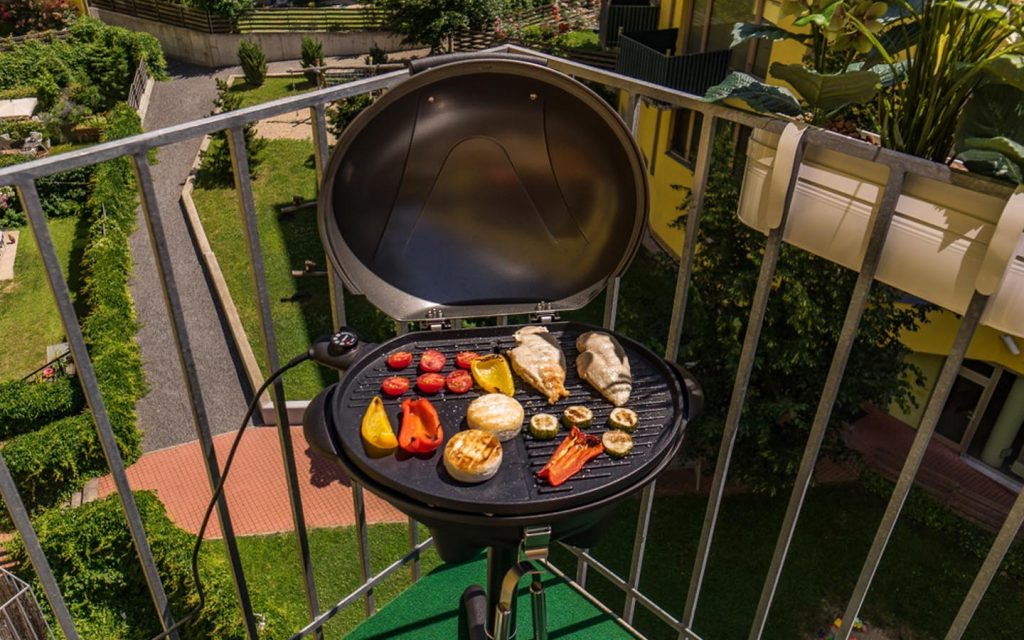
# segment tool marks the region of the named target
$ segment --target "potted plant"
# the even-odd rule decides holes
[[[878,269],[877,279],[957,312],[964,311],[975,289],[995,295],[982,321],[1007,333],[1024,334],[1024,187],[1024,52],[1024,8],[1018,5],[1002,6],[988,0],[922,0],[917,8],[905,2],[892,8],[882,2],[843,0],[784,0],[782,13],[795,16],[796,33],[773,24],[736,24],[733,46],[754,38],[797,40],[809,49],[803,64],[773,64],[769,71],[794,89],[765,84],[746,74],[734,74],[707,92],[706,101],[740,103],[751,109],[789,116],[801,125],[789,127],[785,136],[799,136],[799,126],[812,124],[868,138],[885,147],[1004,180],[1009,185],[986,185],[985,192],[911,173],[906,176]],[[786,241],[855,270],[860,268],[870,228],[888,181],[888,166],[815,145],[807,145],[799,167],[782,157],[780,148],[795,149],[794,139],[780,143],[780,136],[759,129],[751,136],[738,214],[745,223],[766,233],[781,216],[771,194],[775,167],[798,171],[784,235]],[[990,247],[1004,257],[998,268],[1010,264],[1001,280],[988,275],[984,287],[978,277],[993,268]],[[874,131],[865,136],[853,123]]]

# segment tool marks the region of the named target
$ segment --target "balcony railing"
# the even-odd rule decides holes
[[[722,81],[727,75],[731,52],[726,50],[680,55],[672,55],[676,45],[677,29],[624,33],[619,39],[619,53],[616,65],[616,73],[695,95],[703,95],[708,88]]]
[[[6,168],[0,169],[0,185],[16,185],[27,213],[122,504],[158,617],[165,629],[174,622],[128,482],[68,288],[47,225],[35,182],[41,177],[127,155],[134,163],[144,217],[157,263],[176,350],[183,364],[185,389],[194,406],[193,416],[200,439],[210,442],[209,424],[198,400],[204,392],[199,383],[148,160],[148,151],[222,130],[228,130],[239,205],[263,322],[262,335],[270,368],[278,365],[252,188],[244,148],[245,124],[306,108],[312,116],[317,174],[322,178],[328,150],[325,110],[328,103],[394,86],[408,77],[404,70],[286,98]],[[593,601],[586,589],[587,568],[593,570],[621,591],[626,600],[620,615],[602,607],[629,627],[639,606],[646,609],[681,638],[699,638],[695,619],[743,408],[783,240],[784,214],[767,236],[725,424],[688,590],[675,595],[679,608],[661,606],[639,588],[652,512],[654,487],[647,487],[641,498],[630,566],[624,577],[581,549],[570,549],[579,561],[575,571],[548,563],[548,568]],[[807,145],[820,145],[884,164],[890,169],[889,188],[876,216],[822,394],[751,627],[750,639],[762,636],[843,375],[875,275],[902,180],[908,173],[946,182],[963,181],[948,167],[883,149],[824,130],[808,129],[796,145],[796,163]],[[780,134],[787,122],[704,102],[697,96],[636,78],[513,47],[498,50],[540,56],[555,70],[627,93],[635,135],[641,99],[703,113],[691,197],[664,356],[672,361],[677,358],[690,288],[690,280],[716,128],[730,122]],[[880,562],[989,296],[975,292],[945,362],[845,610],[840,638],[847,639]],[[362,487],[352,484],[364,584],[339,601],[325,605],[318,600],[298,483],[287,428],[284,388],[278,383],[274,391],[277,414],[310,619],[293,637],[312,635],[340,611],[363,599],[368,616],[374,613],[372,589],[406,564],[415,563],[432,540],[419,541],[411,521],[409,551],[372,576]],[[0,457],[0,491],[20,534],[58,623],[69,640],[79,636],[5,461]],[[946,636],[952,640],[960,638],[1024,519],[1023,493],[1013,505]],[[616,325],[618,280],[610,282],[603,324],[611,330]],[[228,545],[232,572],[242,594],[246,578],[232,544]],[[239,599],[250,638],[259,635],[248,599]],[[204,447],[213,486],[220,470],[210,447]],[[218,513],[224,531],[231,531],[229,509],[222,499]],[[335,322],[344,324],[345,311],[335,296]],[[783,205],[787,205],[795,189],[790,181]],[[977,189],[994,190],[990,183],[977,181]]]
[[[601,46],[608,48],[619,46],[619,39],[621,34],[643,31],[657,30],[660,8],[651,5],[649,0],[612,0],[604,5],[601,13],[599,32]]]

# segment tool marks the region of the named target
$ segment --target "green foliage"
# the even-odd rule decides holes
[[[69,21],[75,18],[81,9],[80,5],[76,6],[65,0],[8,0],[0,6],[0,36],[17,36],[29,33],[63,29]]]
[[[733,477],[755,490],[774,493],[788,486],[795,474],[830,363],[829,355],[835,346],[857,274],[796,248],[784,246],[777,268],[734,454]],[[735,214],[739,194],[738,161],[727,129],[716,140],[708,184],[716,185],[705,195],[680,360],[689,364],[705,388],[706,410],[692,432],[694,453],[714,460],[729,404],[764,245],[764,236],[740,223]],[[912,401],[912,382],[906,374],[918,373],[903,361],[908,349],[900,342],[900,331],[914,329],[926,310],[896,307],[897,293],[877,283],[872,290],[833,413],[832,427],[850,418],[864,401],[887,407],[892,402],[905,406]],[[825,452],[838,458],[844,450],[833,427],[826,441]]]
[[[202,152],[198,183],[207,186],[232,184],[233,176],[227,130],[211,135],[211,142],[206,151]],[[266,146],[266,141],[257,136],[254,123],[247,123],[243,129],[247,157],[251,176],[255,177],[257,168],[262,160],[261,154]],[[214,102],[216,112],[232,111],[240,108],[243,98],[239,92],[232,92],[225,81],[216,79],[218,95]]]
[[[810,111],[830,115],[852,104],[861,104],[869,101],[877,94],[881,80],[877,73],[871,70],[847,70],[841,73],[827,74],[818,73],[799,64],[790,64],[786,65],[776,62],[771,65],[771,73],[777,78],[790,84],[805,101]]]
[[[65,131],[93,112],[105,111],[126,98],[140,59],[145,58],[150,74],[159,79],[166,76],[166,64],[158,41],[151,35],[110,26],[89,17],[81,17],[74,21],[68,37],[62,40],[30,40],[0,52],[0,90],[23,92],[28,86],[39,101],[47,135],[55,141],[61,140]]]
[[[335,102],[333,106],[327,113],[328,127],[332,134],[337,138],[341,136],[344,131],[354,118],[366,108],[372,104],[373,100],[368,94],[362,94],[354,97]]]
[[[36,184],[44,212],[48,218],[78,217],[84,214],[85,206],[89,193],[89,187],[95,167],[89,166],[63,172],[37,180]],[[8,208],[12,212],[8,215],[10,226],[23,226],[26,221],[16,197],[12,193],[8,199],[9,203]],[[0,167],[31,160],[32,157],[21,155],[0,156]],[[32,129],[38,129],[39,122]]]
[[[27,509],[32,513],[58,505],[81,487],[88,478],[105,473],[107,469],[91,418],[86,412],[46,424],[37,430],[21,434],[11,439],[3,448],[3,455]]]
[[[255,4],[254,0],[187,0],[182,4],[205,10],[213,14],[225,17],[233,23],[236,23],[239,17],[246,13],[250,12],[255,8]]]
[[[320,67],[324,66],[323,53],[323,44],[319,39],[303,36],[301,40],[301,68]],[[318,84],[322,72],[314,70],[305,72],[306,81]]]
[[[386,12],[385,23],[387,29],[402,35],[404,44],[415,44],[429,46],[433,52],[439,52],[446,48],[446,41],[460,31],[481,29],[492,24],[506,4],[499,0],[379,0],[376,5]]]
[[[387,51],[374,43],[370,48],[368,54],[365,59],[366,65],[375,65],[384,64],[389,61],[389,57]]]
[[[67,378],[60,378],[51,382],[29,382],[16,380],[0,383],[0,440],[5,440],[19,434],[36,428],[40,425],[80,412],[84,405],[84,400],[77,382]]]
[[[0,100],[15,99],[35,96],[35,89],[30,85],[24,85],[26,86],[14,87],[0,90]]]
[[[81,635],[86,638],[149,638],[161,630],[117,495],[77,507],[51,510],[33,522],[41,544]],[[179,618],[199,602],[189,571],[194,537],[171,522],[158,498],[152,492],[135,492],[134,496],[151,549],[174,615]],[[184,627],[181,633],[183,638],[245,638],[228,571],[223,562],[207,555],[199,565],[207,602],[196,619]],[[32,575],[32,569],[22,541],[19,537],[12,543],[12,554],[22,575]]]
[[[265,81],[267,73],[267,62],[265,54],[257,43],[247,40],[240,40],[238,50],[238,55],[243,72],[247,83],[252,86],[261,86]]]
[[[963,550],[975,557],[980,561],[986,557],[994,541],[993,535],[952,512],[947,506],[943,505],[917,487],[913,487],[910,492],[901,512],[901,516],[919,524],[930,530],[945,534]],[[1009,549],[1001,566],[1001,570],[1020,582],[1024,582],[1024,541],[1018,539]],[[891,482],[872,471],[864,471],[861,477],[861,483],[869,491],[886,500],[891,496],[894,486]]]

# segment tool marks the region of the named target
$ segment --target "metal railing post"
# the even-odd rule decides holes
[[[228,142],[238,201],[250,262],[251,273],[260,313],[260,321],[268,371],[276,371],[280,365],[267,284],[262,250],[243,128],[238,126],[229,128]],[[273,399],[277,416],[277,426],[298,550],[309,617],[313,621],[319,614],[319,606],[299,485],[287,409],[283,382],[279,379],[273,385]]]
[[[372,574],[367,520],[366,516],[364,491],[360,483],[350,478],[353,500],[353,509],[356,521],[356,529],[361,573],[364,583],[369,580]],[[376,611],[375,597],[372,589],[367,589],[365,596],[365,613],[366,617],[372,616]]]
[[[142,195],[142,208],[155,261],[176,350],[185,381],[185,389],[203,458],[211,493],[215,490],[220,480],[220,471],[215,452],[210,425],[193,352],[175,277],[173,265],[146,154],[137,154],[132,157],[136,180]],[[246,632],[249,638],[259,637],[225,494],[221,493],[217,503],[217,513]]]
[[[326,169],[330,153],[327,135],[326,108],[325,104],[318,104],[310,108],[310,116],[313,129],[314,147],[314,154],[317,182],[317,192],[319,196],[326,173]],[[344,294],[344,288],[339,275],[328,260],[328,284],[331,303],[333,327],[338,328],[347,325],[347,318]]]
[[[905,462],[884,513],[849,602],[842,617],[843,621],[838,636],[841,640],[849,640],[855,619],[859,613],[906,499],[913,485],[914,480],[946,402],[956,380],[967,349],[974,334],[989,297],[976,291],[973,295],[963,317],[950,351],[936,380],[936,384],[917,429]]]
[[[114,481],[147,586],[164,630],[172,626],[174,621],[164,588],[156,566],[134,497],[127,479],[124,465],[86,345],[49,231],[35,183],[31,181],[15,183],[20,200],[27,214],[63,326],[84,394],[93,416],[100,445]],[[176,640],[177,632],[170,635]]]

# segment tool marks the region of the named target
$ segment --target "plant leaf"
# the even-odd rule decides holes
[[[1014,87],[1019,90],[1024,91],[1024,54],[1013,54],[1007,53],[996,58],[986,65],[986,71],[993,77],[1000,82]]]
[[[703,98],[705,102],[739,104],[757,112],[768,113],[776,113],[795,117],[805,111],[792,93],[783,87],[766,84],[745,73],[733,72],[722,82],[709,88]]]
[[[965,143],[966,149],[978,149],[998,152],[1005,156],[1017,164],[1024,165],[1024,144],[1003,136],[988,138],[966,138]]]
[[[813,110],[822,110],[826,112],[832,112],[850,104],[860,104],[871,100],[877,93],[881,83],[879,75],[872,70],[857,70],[836,74],[820,74],[806,68],[800,64],[783,64],[775,62],[770,69],[772,75],[789,83]]]
[[[824,7],[819,13],[812,13],[794,20],[794,26],[802,27],[814,24],[820,27],[826,27],[831,21],[834,13],[837,8],[843,4],[843,0],[837,0]]]
[[[768,22],[759,24],[751,23],[736,23],[733,27],[730,48],[734,48],[743,43],[755,39],[764,39],[774,41],[789,39],[804,43],[809,39],[804,35],[788,31]]]
[[[901,82],[906,78],[906,74],[909,64],[906,60],[901,60],[892,64],[880,63],[871,65],[868,70],[878,75],[882,88],[887,88]],[[864,63],[851,63],[847,68],[847,71],[856,71],[864,68]]]
[[[983,175],[1010,181],[1019,184],[1024,183],[1024,175],[1020,166],[1001,153],[994,151],[979,149],[970,149],[957,154],[956,159],[962,162],[969,171]]]
[[[920,21],[904,21],[891,26],[878,36],[878,41],[890,57],[894,57],[916,45],[920,37],[921,31]],[[877,48],[873,48],[867,55],[865,61],[869,66],[882,60],[883,56]]]

